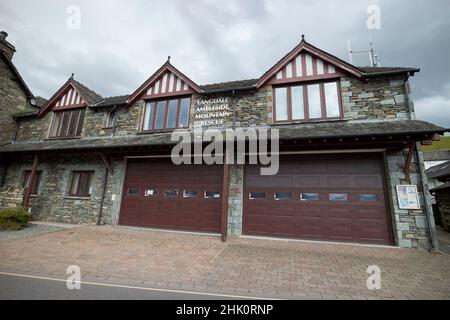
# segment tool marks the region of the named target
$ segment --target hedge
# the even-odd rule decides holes
[[[16,208],[6,208],[0,210],[0,229],[7,229],[18,230],[28,226],[31,219],[31,214],[23,208],[20,207]]]

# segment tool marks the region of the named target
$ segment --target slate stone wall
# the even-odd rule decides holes
[[[408,152],[408,148],[396,153],[391,153],[387,155],[390,180],[390,191],[393,199],[391,199],[394,211],[394,234],[398,246],[409,248],[417,248],[427,250],[430,248],[428,229],[428,223],[425,208],[426,205],[424,195],[426,194],[429,198],[429,190],[423,190],[421,179],[418,168],[418,164],[414,156],[411,162],[410,170],[408,175],[404,173],[404,168]],[[400,209],[398,203],[396,185],[409,184],[417,185],[420,204],[420,209],[415,210],[405,209]],[[434,229],[434,221],[431,221],[432,228]]]
[[[105,173],[105,164],[99,155],[83,155],[69,156],[54,155],[50,156],[40,156],[38,170],[42,171],[40,183],[38,189],[38,196],[31,198],[33,220],[39,220],[79,224],[86,223],[92,223],[97,221],[103,188]],[[112,224],[118,208],[120,193],[123,161],[119,159],[111,162],[115,173],[109,173],[101,223]],[[89,170],[94,171],[91,196],[87,198],[67,196],[70,173],[74,170]],[[25,170],[31,170],[32,164],[32,158],[23,158],[10,164],[5,179],[5,187],[20,188]]]
[[[0,145],[11,142],[16,132],[16,124],[11,115],[35,109],[30,105],[25,92],[19,83],[18,80],[14,79],[14,75],[4,61],[0,58],[0,137]]]

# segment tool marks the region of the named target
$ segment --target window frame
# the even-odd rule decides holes
[[[35,185],[31,187],[31,191],[30,196],[38,196],[39,194],[39,188],[42,176],[42,170],[37,170],[36,173]],[[32,170],[25,170],[23,171],[22,180],[22,188],[26,189],[28,186],[28,185]]]
[[[340,120],[344,118],[344,114],[342,102],[341,87],[340,79],[328,79],[324,80],[306,81],[300,82],[294,82],[287,84],[274,85],[272,89],[273,107],[272,117],[274,124],[305,122],[336,120]],[[327,108],[325,96],[325,83],[336,83],[337,94],[338,100],[339,116],[327,117]],[[308,85],[319,85],[320,98],[321,104],[321,117],[317,118],[310,118],[309,111]],[[293,119],[292,91],[292,87],[298,87],[298,86],[302,87],[303,95],[303,119]],[[276,115],[277,113],[276,90],[280,88],[286,88],[287,94],[287,110],[288,120],[277,120]]]
[[[141,133],[157,132],[164,131],[171,131],[179,129],[189,128],[190,118],[190,113],[192,105],[192,95],[180,95],[182,96],[167,97],[152,99],[145,100],[141,119]],[[181,101],[187,98],[189,99],[189,105],[187,119],[187,126],[179,126],[180,122],[181,108]],[[176,106],[177,110],[176,112],[175,127],[167,127],[169,111],[170,101],[177,100]],[[163,128],[155,128],[156,122],[157,106],[159,102],[165,102],[164,107],[164,115]],[[153,103],[154,105],[152,112],[152,126],[145,130],[145,122],[147,111],[147,105]]]
[[[93,170],[71,170],[70,173],[69,181],[67,189],[67,197],[71,197],[90,198],[92,194],[90,191],[91,188],[93,188],[93,182],[95,171]],[[76,173],[80,175],[76,188],[76,192],[72,192],[73,181]],[[87,183],[85,182],[87,177]],[[82,185],[84,181],[84,186]],[[83,190],[79,189],[83,188]],[[90,180],[90,185],[89,183]]]
[[[81,135],[85,117],[86,109],[83,105],[83,107],[61,110],[54,110],[53,112],[49,130],[48,135],[48,139],[58,139],[73,138],[80,137]],[[73,131],[73,134],[69,134],[70,125],[72,118],[76,113],[76,121],[72,131]],[[55,131],[54,125],[57,125],[56,132],[55,136],[52,131]],[[61,115],[58,122],[56,123],[57,116]],[[60,131],[64,131],[62,135]]]
[[[118,113],[117,110],[111,110],[107,112],[105,124],[105,128],[112,128],[114,127],[117,120]],[[111,115],[114,114],[114,116],[111,121]]]

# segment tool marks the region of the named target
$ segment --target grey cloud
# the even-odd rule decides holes
[[[374,40],[375,49],[380,53],[383,66],[407,66],[420,67],[422,71],[411,79],[418,117],[450,127],[449,107],[450,97],[450,64],[448,60],[450,49],[450,3],[445,0],[428,1],[416,0],[373,0],[331,1],[291,0],[282,1],[266,0],[241,0],[215,1],[209,0],[175,1],[110,1],[67,0],[61,1],[3,0],[0,4],[0,28],[9,32],[9,39],[18,47],[14,61],[34,93],[50,97],[73,71],[77,78],[103,95],[131,93],[171,55],[174,64],[199,84],[258,77],[300,41],[300,34],[305,33],[309,42],[347,61],[346,41],[350,39],[354,49],[367,49],[370,36]],[[366,26],[366,9],[371,3],[381,7],[382,29],[368,33]],[[66,8],[73,3],[81,8],[82,28],[78,32],[66,28]],[[354,62],[358,65],[368,65],[368,59],[366,54],[354,54]]]

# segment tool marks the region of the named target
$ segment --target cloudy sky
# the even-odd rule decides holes
[[[79,0],[0,0],[0,29],[9,32],[8,40],[16,46],[15,64],[34,93],[48,98],[75,72],[75,78],[104,96],[130,94],[171,56],[171,62],[196,82],[202,84],[259,77],[279,59],[299,42],[303,32],[309,42],[348,61],[347,40],[350,40],[353,50],[367,50],[370,36],[380,57],[382,66],[403,66],[420,67],[421,71],[411,79],[418,117],[450,128],[450,0],[423,1],[419,0],[320,1],[304,0],[281,1],[269,0],[163,0],[159,1]],[[366,12],[369,5],[377,5],[381,10],[381,29],[369,31],[365,25],[369,16]],[[72,4],[80,8],[80,29],[68,28],[73,25],[73,17],[67,12]],[[354,55],[354,65],[368,65],[368,56],[364,54]]]

